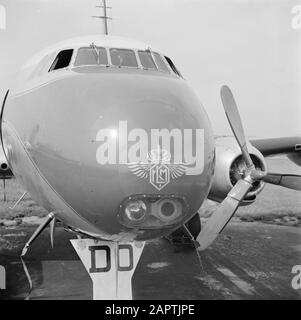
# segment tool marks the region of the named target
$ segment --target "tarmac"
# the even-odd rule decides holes
[[[134,300],[214,300],[218,299],[227,300],[237,300],[288,299],[299,300],[301,296],[301,289],[297,290],[292,287],[293,274],[291,269],[296,265],[301,265],[301,229],[297,227],[278,226],[259,223],[229,223],[223,233],[211,247],[197,255],[195,251],[187,248],[173,247],[165,238],[149,242],[146,245],[132,280]],[[69,240],[76,237],[72,234],[67,232],[62,228],[57,228],[55,236],[55,246],[52,250],[50,243],[49,230],[45,230],[30,248],[25,260],[33,282],[33,289],[29,297],[30,300],[92,300],[92,283],[89,276],[73,248]],[[0,290],[0,300],[25,299],[28,295],[29,285],[20,260],[19,256],[24,245],[35,229],[31,226],[19,226],[10,228],[0,227],[0,264],[6,268],[6,290]]]

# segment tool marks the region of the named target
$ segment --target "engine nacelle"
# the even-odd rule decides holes
[[[212,186],[208,198],[218,202],[222,202],[238,180],[243,179],[243,173],[246,168],[245,160],[243,160],[242,153],[235,139],[230,137],[218,138],[216,141],[216,158],[215,171]],[[266,172],[267,170],[267,166],[263,155],[255,148],[250,144],[248,144],[248,149],[253,162],[256,168]],[[252,203],[255,201],[256,197],[264,188],[264,181],[256,181],[250,191],[245,198],[242,205],[247,205]]]

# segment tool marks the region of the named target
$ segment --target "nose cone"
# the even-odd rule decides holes
[[[195,213],[208,193],[212,174],[213,152],[213,140],[208,118],[199,102],[183,80],[162,74],[154,74],[144,71],[139,73],[114,69],[100,73],[74,73],[67,78],[51,83],[32,94],[27,104],[28,112],[34,114],[32,124],[26,128],[19,122],[20,126],[28,130],[27,141],[31,147],[31,154],[39,169],[58,194],[75,210],[84,218],[108,234],[115,235],[132,232],[136,232],[136,239],[151,238],[158,234],[159,230],[129,230],[117,221],[118,208],[125,199],[133,195],[144,194],[178,195],[184,198],[190,210],[183,220]],[[32,105],[38,105],[36,110]]]

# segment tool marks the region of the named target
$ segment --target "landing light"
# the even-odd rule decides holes
[[[124,200],[120,205],[117,213],[118,221],[123,225],[130,228],[153,229],[161,229],[164,227],[169,227],[185,220],[188,213],[188,208],[185,198],[174,195],[167,195],[142,194],[138,195],[132,195]]]
[[[180,216],[181,214],[181,208],[180,203],[176,202],[178,201],[168,199],[164,199],[158,202],[158,211],[157,213],[159,217],[162,221],[167,222],[174,220]]]
[[[172,216],[175,210],[175,206],[170,202],[165,202],[161,207],[161,212],[164,216],[168,217]]]
[[[125,213],[128,219],[132,221],[137,222],[143,220],[146,215],[147,211],[147,208],[145,203],[141,200],[134,200],[129,202],[128,202],[125,208]]]

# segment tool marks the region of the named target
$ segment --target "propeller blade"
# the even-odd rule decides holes
[[[269,173],[262,179],[267,183],[275,185],[279,185],[283,187],[295,190],[301,191],[301,176],[299,175],[287,174]]]
[[[54,247],[54,238],[56,223],[56,218],[52,218],[54,219],[50,222],[50,238],[52,250]]]
[[[226,115],[229,123],[231,127],[233,133],[239,145],[248,168],[250,168],[254,166],[251,158],[248,151],[247,146],[245,135],[242,123],[238,109],[232,93],[228,86],[223,86],[221,89],[221,97]]]
[[[219,206],[206,223],[204,227],[197,238],[200,245],[200,250],[204,250],[212,244],[217,237],[222,231],[235,213],[246,195],[253,185],[245,179],[243,180],[239,180],[224,200]]]

